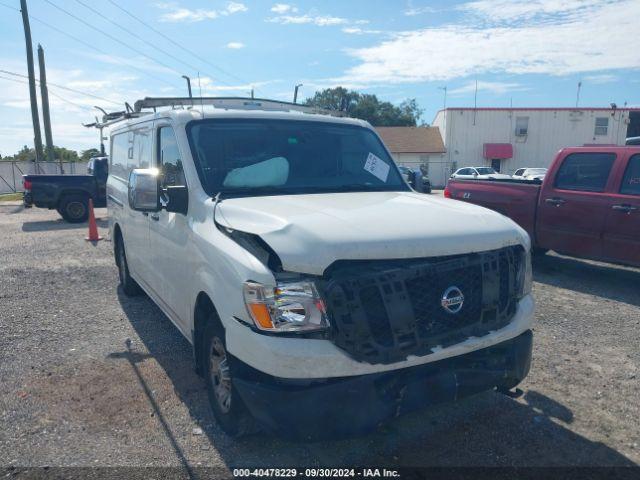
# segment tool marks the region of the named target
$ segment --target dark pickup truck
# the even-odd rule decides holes
[[[24,197],[24,205],[28,208],[34,206],[41,208],[56,209],[67,222],[74,223],[80,223],[87,220],[89,210],[88,205],[89,199],[92,199],[95,207],[106,207],[106,184],[108,173],[108,157],[94,157],[87,164],[88,175],[23,175]]]
[[[534,251],[541,252],[552,250],[566,255],[640,267],[640,146],[619,147],[579,147],[565,148],[559,152],[542,182],[515,180],[450,180],[445,190],[446,197],[481,205],[508,216],[526,230],[530,235]]]

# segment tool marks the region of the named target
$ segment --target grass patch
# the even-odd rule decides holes
[[[0,194],[0,202],[7,201],[11,201],[22,200],[24,195],[20,192],[18,193]]]

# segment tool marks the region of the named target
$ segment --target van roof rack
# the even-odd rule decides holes
[[[281,111],[298,111],[304,113],[329,115],[341,117],[347,115],[342,111],[330,110],[321,108],[283,101],[256,98],[234,97],[146,97],[135,102],[134,107],[134,113],[141,113],[143,109],[151,108],[155,110],[160,107],[195,107],[209,105],[221,109],[248,110]]]
[[[114,112],[105,113],[100,121],[96,116],[96,122],[82,125],[89,128],[104,128],[122,121],[151,114],[161,107],[196,107],[207,105],[220,109],[276,111],[296,111],[304,113],[329,115],[339,117],[347,116],[345,111],[331,110],[283,101],[256,98],[234,97],[147,97],[143,99],[136,101],[133,108],[125,102],[126,110]],[[153,112],[147,110],[152,108]]]

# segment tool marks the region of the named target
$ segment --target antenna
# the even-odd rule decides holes
[[[198,83],[200,99],[201,107],[201,112],[203,119],[204,117],[204,105],[203,101],[201,85],[201,81],[199,72],[197,73],[198,77]]]
[[[478,81],[476,77],[475,84],[474,103],[474,111],[473,124],[475,127],[476,123],[477,101],[478,85]]]
[[[576,108],[578,108],[580,96],[580,94],[582,83],[583,82],[579,81],[577,87],[576,104]]]

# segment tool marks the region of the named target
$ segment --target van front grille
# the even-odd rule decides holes
[[[405,359],[409,355],[424,355],[432,352],[434,347],[446,347],[462,341],[471,336],[481,337],[508,324],[516,311],[519,276],[524,257],[524,249],[518,245],[498,250],[455,256],[405,260],[347,261],[337,262],[328,269],[324,279],[323,290],[332,324],[332,338],[337,345],[358,360],[370,363],[391,363]],[[465,297],[461,305],[451,305],[449,311],[443,304],[443,297],[450,288],[454,297],[459,291]]]

